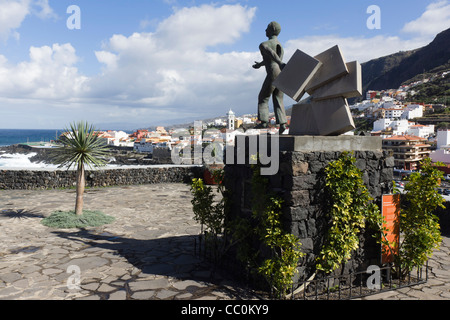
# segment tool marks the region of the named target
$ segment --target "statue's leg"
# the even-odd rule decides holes
[[[272,95],[274,88],[272,85],[271,79],[267,76],[265,80],[258,98],[258,119],[263,123],[268,124],[269,120],[269,104],[270,96]]]
[[[274,88],[273,95],[274,112],[275,114],[276,120],[278,124],[283,125],[287,123],[286,112],[285,113],[284,100],[283,102],[284,97],[284,93],[278,89]]]

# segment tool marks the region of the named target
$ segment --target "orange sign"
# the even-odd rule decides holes
[[[400,205],[400,193],[395,195],[383,195],[382,200],[382,214],[385,219],[384,227],[388,230],[387,233],[387,237],[386,237],[389,242],[389,246],[383,244],[382,251],[382,263],[392,263],[394,258],[393,254],[397,254],[399,246],[399,227]]]

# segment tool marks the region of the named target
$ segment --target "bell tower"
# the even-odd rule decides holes
[[[230,108],[230,110],[227,114],[228,119],[227,120],[227,129],[230,130],[234,131],[235,129],[235,114]]]

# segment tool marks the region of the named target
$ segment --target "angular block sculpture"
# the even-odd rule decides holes
[[[276,79],[273,84],[276,87],[293,99],[298,102],[302,98],[306,91],[306,87],[316,73],[322,65],[320,61],[310,56],[299,50],[297,50]]]
[[[357,61],[346,63],[338,46],[337,45],[312,58],[298,49],[273,84],[277,88],[298,102],[306,92],[310,95],[308,102],[302,102],[293,106],[289,131],[289,135],[331,136],[340,135],[355,129],[354,123],[346,98],[362,96],[362,72],[361,66]]]
[[[361,65],[356,61],[354,61],[346,64],[349,71],[349,73],[339,78],[312,91],[308,91],[315,101],[320,100],[342,97],[347,98],[358,97],[362,95],[362,70]]]
[[[355,125],[346,99],[341,97],[338,98],[316,101],[304,104],[301,103],[293,106],[291,120],[289,135],[300,135],[323,136],[335,136],[340,135],[355,129]]]
[[[337,45],[314,57],[316,59],[322,62],[322,66],[317,72],[306,87],[306,92],[314,91],[316,89],[336,79],[349,73],[348,69],[340,48]]]

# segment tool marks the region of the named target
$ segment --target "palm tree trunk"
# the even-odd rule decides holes
[[[83,214],[83,198],[85,187],[85,175],[84,164],[80,163],[78,166],[77,171],[77,178],[76,193],[76,197],[75,214],[79,216]]]

